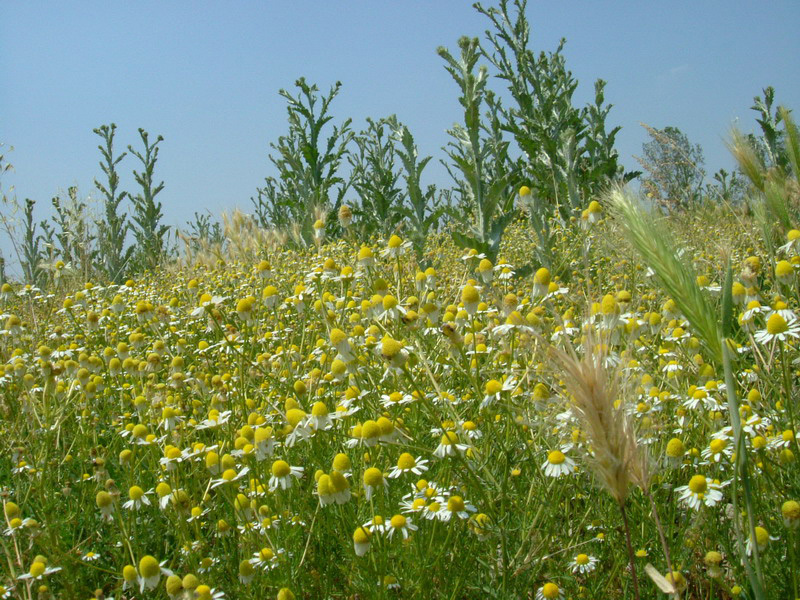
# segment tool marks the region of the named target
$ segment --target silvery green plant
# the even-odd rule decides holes
[[[798,218],[794,200],[798,183],[797,175],[800,171],[800,133],[788,109],[779,106],[773,119],[766,118],[771,112],[772,94],[766,92],[772,88],[766,88],[762,117],[759,121],[765,133],[760,140],[752,136],[746,136],[734,128],[729,146],[741,170],[748,178],[752,187],[748,200],[749,205],[762,231],[763,239],[770,257],[769,265],[773,268],[778,245],[782,243],[788,231],[794,228]],[[782,130],[772,130],[773,126],[777,127],[780,123],[784,124]],[[756,108],[760,104],[757,97]]]
[[[296,242],[309,246],[313,240],[313,225],[319,214],[337,211],[351,182],[342,178],[339,171],[342,161],[349,152],[349,145],[354,135],[351,129],[351,119],[347,119],[340,125],[334,126],[327,138],[323,136],[323,130],[333,117],[329,114],[330,104],[340,91],[341,82],[334,84],[327,95],[320,97],[318,87],[307,83],[303,77],[294,83],[300,92],[295,96],[283,89],[278,92],[286,99],[289,131],[270,147],[276,152],[268,157],[278,171],[277,177],[266,177],[264,188],[259,188],[253,201],[257,218],[261,227],[294,228],[296,232]],[[337,227],[336,219],[327,219],[329,234]]]
[[[439,224],[446,210],[446,205],[442,200],[442,196],[437,194],[436,185],[430,184],[423,189],[421,181],[423,171],[432,158],[431,156],[419,157],[417,146],[409,129],[393,116],[387,120],[393,131],[393,137],[400,144],[395,150],[402,164],[405,187],[405,200],[400,208],[401,215],[405,217],[406,230],[415,252],[418,262],[423,266],[429,266],[423,256],[428,236],[438,229]]]
[[[35,205],[35,201],[31,199],[26,199],[23,211],[24,218],[23,223],[23,236],[20,260],[25,281],[32,285],[41,286],[44,282],[46,273],[43,267],[45,260],[45,256],[41,247],[41,239],[37,232],[37,227],[33,217],[33,213]]]
[[[358,229],[362,235],[369,236],[378,233],[385,234],[395,231],[399,226],[403,218],[402,209],[402,191],[399,186],[400,172],[395,166],[396,143],[390,123],[390,119],[373,120],[367,117],[367,127],[354,137],[355,151],[349,154],[348,159],[351,166],[351,176],[352,186],[358,197],[358,203],[353,212],[358,219]]]
[[[496,116],[500,106],[487,91],[488,72],[485,66],[476,66],[482,54],[477,38],[462,37],[458,42],[460,54],[457,59],[443,46],[437,51],[445,61],[445,67],[459,87],[460,93],[459,101],[463,109],[463,123],[455,124],[448,132],[452,139],[445,149],[451,163],[444,163],[455,183],[458,206],[452,214],[455,224],[451,235],[458,246],[477,250],[494,262],[498,254],[503,234],[515,215],[513,204],[514,196],[510,191],[510,177],[507,169],[508,153],[508,142],[503,140]],[[485,124],[482,112],[485,103],[489,104],[489,124]]]
[[[535,54],[530,47],[530,26],[525,16],[526,0],[501,0],[498,7],[484,8],[479,2],[473,6],[490,20],[494,30],[486,30],[488,45],[482,52],[496,70],[496,76],[505,82],[514,104],[502,111],[504,129],[512,134],[523,157],[522,164],[525,178],[537,198],[556,209],[564,222],[590,198],[616,180],[631,180],[637,173],[624,174],[614,145],[619,126],[607,131],[606,120],[611,106],[605,104],[604,93],[605,81],[596,81],[594,103],[584,108],[575,107],[572,99],[579,83],[567,69],[563,49],[566,40],[561,41],[555,52]]]
[[[127,152],[114,156],[113,143],[117,125],[113,124],[103,125],[92,131],[102,139],[102,144],[98,145],[102,158],[99,164],[106,178],[105,184],[94,179],[94,185],[103,197],[103,218],[97,222],[98,268],[108,280],[117,283],[124,280],[134,248],[133,246],[125,247],[127,232],[130,226],[125,212],[120,209],[120,205],[127,197],[127,192],[119,190],[119,176],[116,166],[125,158]]]
[[[131,145],[127,150],[143,164],[141,172],[133,170],[134,178],[142,191],[130,197],[133,205],[133,231],[136,242],[135,259],[136,266],[141,269],[151,269],[159,265],[169,252],[169,226],[162,224],[163,215],[161,202],[156,201],[156,197],[164,189],[164,181],[155,185],[153,175],[159,152],[158,144],[164,140],[160,135],[151,143],[149,135],[143,128],[138,129],[143,146],[143,151],[136,151]]]
[[[58,196],[52,198],[51,202],[54,210],[52,218],[55,227],[52,231],[43,223],[42,225],[48,248],[52,248],[55,241],[55,251],[50,257],[51,263],[54,258],[58,258],[64,262],[70,264],[73,270],[81,275],[85,281],[90,279],[93,271],[96,255],[95,243],[96,236],[87,217],[89,208],[88,202],[79,198],[77,186],[70,186],[67,191],[65,198]]]
[[[222,225],[218,220],[214,219],[210,213],[201,213],[195,212],[193,220],[187,222],[183,233],[179,234],[186,244],[190,253],[197,253],[205,247],[214,246],[224,247],[226,241],[226,237]]]
[[[779,128],[784,117],[780,107],[774,107],[775,91],[771,85],[762,90],[763,97],[756,95],[751,109],[758,114],[757,121],[761,130],[761,136],[748,136],[750,142],[754,145],[767,167],[779,167],[785,171],[790,167],[785,147],[785,133]]]

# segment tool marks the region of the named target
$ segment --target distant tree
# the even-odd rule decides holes
[[[646,174],[642,181],[643,188],[654,203],[668,210],[683,209],[700,199],[705,176],[703,151],[699,144],[693,145],[682,131],[676,127],[668,126],[662,129],[653,128],[643,124],[650,135],[650,141],[643,144],[643,153],[641,157],[636,157]]]

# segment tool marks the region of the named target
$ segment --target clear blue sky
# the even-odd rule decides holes
[[[278,92],[302,76],[326,89],[338,79],[344,86],[332,109],[337,121],[350,116],[359,128],[366,116],[379,117],[394,113],[412,129],[422,153],[441,157],[447,128],[459,118],[456,89],[435,51],[440,44],[454,49],[459,35],[481,36],[489,23],[466,2],[456,0],[199,2],[26,2],[9,0],[0,3],[0,141],[16,148],[8,157],[16,169],[1,182],[4,189],[15,185],[17,197],[37,199],[43,217],[51,195],[77,184],[82,194],[94,194],[93,178],[101,176],[93,127],[116,121],[119,150],[137,141],[137,127],[165,136],[156,175],[167,183],[161,197],[167,222],[181,226],[195,210],[251,209],[249,199],[272,168],[267,159],[268,145],[286,130],[285,105]],[[579,80],[578,103],[590,99],[595,78],[608,80],[606,99],[614,104],[609,123],[623,126],[617,144],[627,169],[632,169],[646,135],[639,122],[658,127],[676,125],[704,148],[708,172],[733,166],[723,142],[735,119],[746,132],[754,129],[752,98],[768,84],[776,87],[778,103],[800,110],[800,80],[798,73],[800,5],[797,1],[531,2],[528,7],[534,49],[551,50],[566,36],[567,64]],[[429,177],[435,182],[449,184],[444,168],[431,162]],[[132,188],[133,158],[123,161],[123,187]]]

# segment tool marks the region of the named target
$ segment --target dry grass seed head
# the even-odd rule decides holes
[[[579,421],[589,440],[593,453],[588,460],[598,480],[618,503],[624,503],[631,483],[646,489],[649,483],[650,471],[646,454],[638,443],[633,426],[622,402],[617,402],[620,392],[619,372],[608,370],[605,351],[589,336],[585,345],[586,351],[581,359],[571,347],[568,352],[557,348],[552,350],[554,357],[565,377],[567,391],[572,398],[570,408]]]

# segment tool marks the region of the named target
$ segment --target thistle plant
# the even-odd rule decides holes
[[[485,33],[489,46],[480,50],[496,70],[496,76],[504,81],[514,101],[514,105],[502,111],[504,130],[512,134],[523,156],[524,175],[530,183],[535,196],[557,210],[563,220],[568,220],[573,211],[582,207],[586,199],[606,188],[610,182],[633,179],[638,173],[623,173],[614,145],[619,126],[607,131],[606,120],[611,106],[605,104],[604,93],[605,81],[596,81],[594,104],[584,108],[575,107],[572,99],[579,83],[567,69],[563,49],[565,42],[563,38],[555,51],[550,53],[541,52],[537,58],[530,45],[530,26],[525,15],[527,0],[500,0],[498,7],[485,8],[477,2],[475,8],[489,19],[493,27]]]
[[[396,147],[390,118],[375,120],[367,117],[367,128],[353,137],[356,149],[347,156],[351,169],[352,188],[358,196],[358,202],[355,212],[360,232],[365,238],[377,233],[388,235],[397,229],[403,217],[401,210],[402,200],[402,192],[399,186],[400,173],[395,165]]]
[[[435,185],[429,185],[423,190],[421,180],[424,169],[431,160],[430,155],[420,158],[416,144],[408,127],[399,123],[395,117],[391,117],[388,122],[393,131],[393,136],[400,145],[395,150],[402,164],[405,184],[405,201],[400,209],[401,215],[405,217],[408,230],[408,235],[420,266],[429,266],[423,257],[429,236],[437,229],[446,208],[441,196],[437,197]]]
[[[746,136],[736,129],[732,130],[728,146],[740,168],[751,182],[753,191],[749,199],[750,206],[761,228],[762,236],[770,257],[770,265],[775,264],[776,247],[791,229],[796,218],[798,197],[800,193],[797,176],[800,163],[800,134],[789,110],[779,107],[774,118],[769,118],[772,101],[772,94],[766,94],[767,104],[757,102],[755,107],[762,106],[764,113],[759,121],[764,131],[762,144],[752,136]],[[776,128],[783,122],[783,131]]]
[[[128,146],[128,151],[142,163],[142,172],[134,171],[134,177],[142,191],[131,197],[133,208],[132,222],[134,236],[136,240],[135,261],[139,268],[151,269],[158,265],[168,254],[168,239],[170,228],[162,223],[163,215],[161,202],[156,201],[156,197],[164,189],[164,181],[155,184],[153,176],[159,153],[158,144],[164,140],[160,135],[151,143],[147,132],[141,127],[138,131],[143,145],[143,151],[134,150],[133,146]]]
[[[485,254],[493,263],[498,255],[503,234],[515,215],[509,173],[504,164],[508,159],[508,142],[503,141],[496,119],[496,106],[488,126],[483,122],[482,110],[489,97],[487,89],[488,72],[485,66],[476,66],[482,55],[477,38],[461,37],[458,42],[460,53],[458,60],[443,46],[437,51],[445,61],[445,67],[459,87],[460,93],[459,101],[463,109],[463,124],[455,124],[448,132],[453,139],[445,149],[452,164],[445,164],[455,183],[459,204],[453,215],[456,226],[452,232],[453,239],[460,247],[473,249]]]
[[[23,232],[21,260],[21,265],[26,283],[39,286],[43,284],[45,272],[42,267],[45,259],[40,243],[40,238],[37,232],[36,226],[33,215],[35,201],[31,199],[26,199],[24,210]]]
[[[297,241],[304,245],[312,245],[314,238],[314,226],[319,212],[336,213],[351,182],[342,177],[339,170],[342,162],[349,152],[349,145],[353,138],[350,118],[334,127],[326,139],[323,135],[324,127],[334,119],[329,113],[331,103],[341,88],[340,81],[333,85],[327,95],[320,98],[317,85],[309,85],[302,76],[295,84],[299,91],[296,96],[283,89],[278,93],[286,99],[289,131],[270,147],[276,152],[268,157],[279,173],[276,177],[267,177],[263,188],[257,189],[257,195],[252,201],[261,227],[294,228]],[[327,226],[332,234],[336,226],[336,219],[327,219]]]
[[[119,176],[116,167],[125,158],[127,152],[114,156],[113,143],[117,125],[112,123],[108,125],[103,125],[92,131],[104,140],[98,147],[103,157],[99,164],[106,177],[106,182],[102,183],[95,178],[94,185],[103,196],[103,218],[97,222],[97,239],[100,270],[109,281],[120,283],[125,279],[125,273],[134,250],[133,246],[125,248],[126,236],[130,225],[127,220],[127,214],[119,207],[128,195],[126,191],[119,191]]]
[[[52,198],[51,202],[54,210],[51,219],[55,226],[52,232],[42,226],[49,238],[54,239],[57,247],[51,259],[57,258],[67,264],[86,281],[90,280],[97,254],[95,247],[96,236],[88,216],[89,205],[87,200],[83,200],[78,197],[78,190],[76,186],[72,186],[68,189],[65,197],[57,196]],[[47,245],[52,246],[52,242]]]
[[[187,222],[184,231],[179,234],[183,240],[187,247],[187,254],[195,254],[199,252],[203,249],[212,246],[218,246],[223,247],[226,241],[226,237],[221,223],[213,218],[210,213],[201,213],[195,212],[193,220]]]

